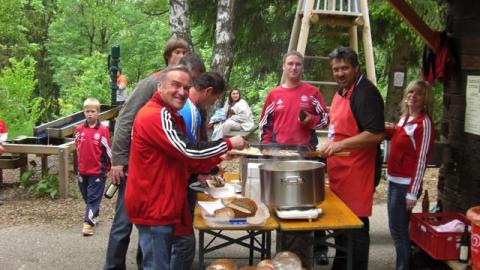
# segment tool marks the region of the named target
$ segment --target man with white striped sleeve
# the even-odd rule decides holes
[[[323,98],[320,91],[312,85],[302,81],[302,77],[304,70],[303,64],[304,60],[303,56],[299,52],[291,51],[284,55],[283,60],[283,69],[285,76],[285,83],[271,90],[268,95],[264,104],[259,125],[260,133],[260,143],[265,144],[271,143],[284,144],[305,145],[315,150],[318,141],[315,130],[323,128],[328,125],[328,115]],[[277,231],[277,251],[288,250],[295,252],[301,259],[303,264],[308,269],[312,268],[311,264],[313,241],[312,232],[283,232]],[[315,245],[315,256],[318,264],[328,264],[327,251],[327,247],[319,245]],[[319,238],[324,231],[317,231],[315,236]]]
[[[183,66],[172,66],[163,71],[157,85],[157,91],[152,98],[137,114],[133,125],[129,167],[129,177],[125,193],[125,208],[129,218],[139,231],[139,243],[143,253],[143,266],[145,270],[152,269],[171,269],[170,261],[175,228],[178,224],[191,224],[191,218],[186,195],[188,179],[191,173],[206,171],[212,168],[223,159],[228,158],[227,152],[232,149],[243,149],[246,144],[245,140],[240,136],[213,142],[191,142],[186,135],[185,124],[182,118],[178,115],[177,111],[182,109],[188,97],[189,90],[191,86],[191,77],[187,68]]]

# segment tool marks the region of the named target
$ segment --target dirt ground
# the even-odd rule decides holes
[[[3,170],[4,183],[0,188],[0,195],[4,200],[4,204],[0,206],[1,213],[0,224],[0,228],[5,228],[18,225],[29,224],[51,224],[56,226],[60,225],[66,227],[81,226],[84,209],[84,204],[76,184],[76,176],[72,175],[69,182],[70,196],[66,199],[62,199],[52,200],[46,197],[39,197],[31,194],[19,186],[19,169],[15,170]],[[425,175],[424,182],[424,189],[428,190],[431,204],[436,201],[437,191],[438,169],[432,169],[428,168]],[[103,199],[101,210],[101,220],[113,220],[115,204],[116,200]],[[387,190],[387,182],[382,180],[376,190],[374,198],[375,204],[381,204],[386,202]],[[226,171],[238,171],[238,161],[234,160],[223,164]],[[56,173],[56,160],[52,156],[49,160],[49,169],[51,173]],[[41,173],[37,171],[37,176]]]

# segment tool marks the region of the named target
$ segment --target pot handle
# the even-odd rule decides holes
[[[284,178],[281,178],[281,183],[284,184],[302,184],[304,183],[304,179],[302,177],[298,176],[288,176]]]

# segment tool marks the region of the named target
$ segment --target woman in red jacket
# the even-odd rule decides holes
[[[422,80],[415,80],[408,85],[404,92],[404,99],[402,103],[402,116],[397,125],[386,123],[386,137],[391,139],[391,147],[388,161],[387,178],[389,183],[388,192],[388,211],[390,232],[394,241],[397,256],[396,265],[397,270],[403,269],[407,270],[410,269],[410,254],[411,252],[409,234],[409,223],[411,211],[416,204],[422,188],[422,183],[426,167],[429,154],[432,147],[435,135],[432,121],[430,117],[433,103],[433,94],[431,86],[426,82]]]

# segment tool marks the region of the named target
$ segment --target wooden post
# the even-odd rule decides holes
[[[358,55],[358,38],[357,27],[356,25],[352,25],[350,28],[350,47],[356,51]]]
[[[420,17],[405,0],[388,0],[389,3],[394,9],[413,29],[429,48],[436,52],[435,41],[435,33]]]
[[[41,157],[41,171],[42,175],[44,175],[48,173],[48,155],[42,154]]]
[[[360,7],[363,19],[364,19],[363,32],[363,42],[365,54],[366,70],[368,79],[374,84],[377,84],[375,72],[374,60],[373,51],[373,46],[371,40],[371,33],[370,28],[369,13],[367,0],[360,0]]]
[[[293,50],[297,50],[297,46],[300,30],[301,25],[300,20],[301,20],[300,13],[302,8],[303,2],[304,1],[298,1],[298,3],[295,17],[291,35],[287,52],[289,52]],[[285,80],[285,75],[283,71],[281,80],[281,84],[283,84]]]
[[[297,51],[301,53],[303,55],[305,55],[305,52],[309,33],[310,23],[310,17],[311,17],[314,4],[314,0],[306,0],[305,2],[303,15],[300,32],[298,40],[297,49]]]
[[[59,167],[59,189],[60,197],[63,198],[67,198],[68,196],[68,183],[69,179],[68,166],[68,146],[60,146],[59,149],[58,157]]]
[[[297,46],[300,29],[301,24],[300,23],[300,14],[302,6],[303,1],[298,1],[298,3],[296,13],[292,30],[291,37],[289,42],[288,51],[290,51],[295,50]]]

